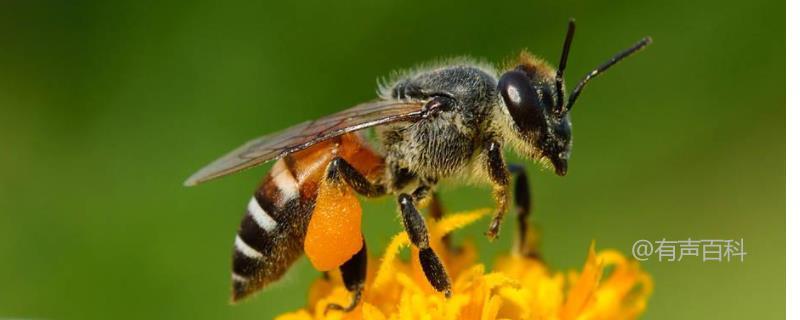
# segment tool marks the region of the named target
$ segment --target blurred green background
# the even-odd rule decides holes
[[[644,262],[656,281],[646,319],[716,318],[784,318],[785,309],[785,13],[782,1],[542,1],[437,3],[429,1],[299,3],[116,1],[4,1],[0,6],[0,317],[55,319],[119,318],[265,319],[305,304],[307,285],[319,275],[304,257],[284,280],[237,307],[229,305],[230,256],[234,235],[248,198],[268,165],[191,189],[180,186],[184,179],[198,168],[250,138],[374,98],[376,79],[396,69],[447,56],[468,55],[499,63],[525,47],[552,62],[557,60],[568,17],[576,17],[578,26],[567,75],[568,84],[617,51],[650,34],[654,45],[593,82],[580,98],[573,115],[575,146],[568,177],[561,178],[530,163],[536,203],[535,220],[543,227],[543,257],[557,269],[580,267],[592,238],[600,248],[616,248],[626,253],[638,239],[744,239],[747,256],[744,263]],[[379,254],[391,235],[402,228],[389,198],[365,203],[365,232],[372,255]],[[452,211],[493,205],[486,189],[447,187],[442,196]],[[490,245],[482,236],[487,220],[459,233],[477,240],[486,261],[510,248],[512,219],[508,219],[501,241]]]

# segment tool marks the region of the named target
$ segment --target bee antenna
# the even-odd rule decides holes
[[[577,84],[570,95],[569,100],[566,106],[567,111],[570,111],[581,92],[588,82],[588,81],[602,73],[620,61],[630,56],[634,53],[644,48],[653,42],[651,37],[645,37],[634,45],[616,54],[609,60],[599,66],[585,75],[583,79]]]
[[[564,81],[563,77],[567,62],[568,56],[575,30],[575,19],[570,17],[568,24],[568,28],[565,40],[563,46],[559,66],[556,75],[555,79],[556,83],[556,89],[557,93],[556,96],[558,100],[556,104],[557,106],[561,106],[560,112],[564,112],[568,110],[564,106],[565,94],[563,89],[563,85]]]

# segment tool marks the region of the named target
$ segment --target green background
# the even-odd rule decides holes
[[[576,17],[578,26],[567,75],[568,84],[619,50],[650,34],[655,44],[592,83],[582,95],[573,114],[575,145],[568,177],[561,178],[530,163],[536,203],[535,219],[543,227],[543,257],[557,269],[580,267],[592,238],[600,248],[616,248],[628,254],[636,239],[745,239],[745,262],[643,262],[655,280],[655,290],[644,318],[783,318],[785,311],[785,9],[782,1],[563,1],[558,4],[540,1],[439,3],[420,1],[276,4],[139,1],[10,1],[0,3],[0,317],[63,319],[148,319],[152,318],[263,319],[304,305],[307,285],[318,276],[304,257],[283,281],[243,304],[229,306],[230,251],[245,204],[268,165],[191,189],[180,185],[193,171],[248,139],[373,98],[377,77],[441,57],[468,55],[500,63],[525,47],[552,62],[557,60],[568,17]],[[379,254],[391,234],[402,230],[391,199],[367,202],[363,221],[371,255]],[[446,187],[442,196],[452,211],[493,205],[487,189]],[[512,219],[508,219],[501,241],[490,245],[482,236],[487,220],[459,233],[477,239],[485,260],[510,249]]]

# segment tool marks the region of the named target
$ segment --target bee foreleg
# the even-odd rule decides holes
[[[496,211],[493,217],[486,235],[491,240],[496,239],[498,233],[505,213],[507,209],[509,178],[509,172],[503,159],[502,148],[498,142],[492,140],[485,143],[485,167],[488,172],[489,177],[493,185],[493,193],[496,204]]]
[[[332,310],[337,310],[345,312],[350,312],[356,308],[361,299],[362,294],[366,277],[367,263],[367,253],[366,244],[362,238],[362,242],[364,242],[361,250],[341,266],[339,267],[345,287],[349,292],[353,293],[353,297],[349,305],[345,306],[332,303],[327,305],[325,312]]]
[[[451,293],[451,283],[448,275],[441,261],[434,251],[429,247],[429,234],[423,218],[416,208],[412,196],[404,193],[399,195],[398,200],[403,219],[404,226],[410,240],[419,250],[419,260],[426,277],[431,285],[438,291],[444,293],[446,297],[450,297]]]
[[[387,193],[385,185],[371,182],[362,174],[344,159],[340,157],[336,157],[331,162],[328,168],[327,175],[327,179],[334,181],[340,181],[340,179],[347,183],[353,190],[362,195],[369,197],[376,197],[385,195]]]
[[[536,256],[536,249],[535,245],[531,243],[534,235],[527,221],[532,209],[532,193],[530,189],[527,175],[524,166],[517,164],[509,164],[508,168],[511,174],[516,176],[516,180],[514,186],[514,202],[518,223],[518,232],[514,247],[516,252],[526,256]]]

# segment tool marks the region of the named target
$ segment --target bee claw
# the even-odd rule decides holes
[[[348,313],[354,310],[358,306],[361,299],[363,286],[359,285],[353,296],[351,301],[349,305],[345,307],[341,305],[333,303],[328,304],[325,309],[324,314],[331,310],[342,311],[340,312]]]
[[[326,316],[328,312],[332,310],[337,311],[345,312],[346,313],[354,310],[357,305],[355,303],[345,307],[341,305],[333,303],[331,303],[326,306],[324,313]]]
[[[498,237],[500,226],[500,220],[498,219],[493,219],[490,225],[488,230],[485,234],[489,240],[489,241],[493,241],[497,239]]]
[[[445,297],[449,299],[450,297],[451,299],[452,294],[452,290],[448,288],[449,289],[445,289],[444,292]]]
[[[497,235],[497,231],[492,230],[489,230],[483,234],[488,238],[488,240],[491,242],[495,241],[498,237]]]

